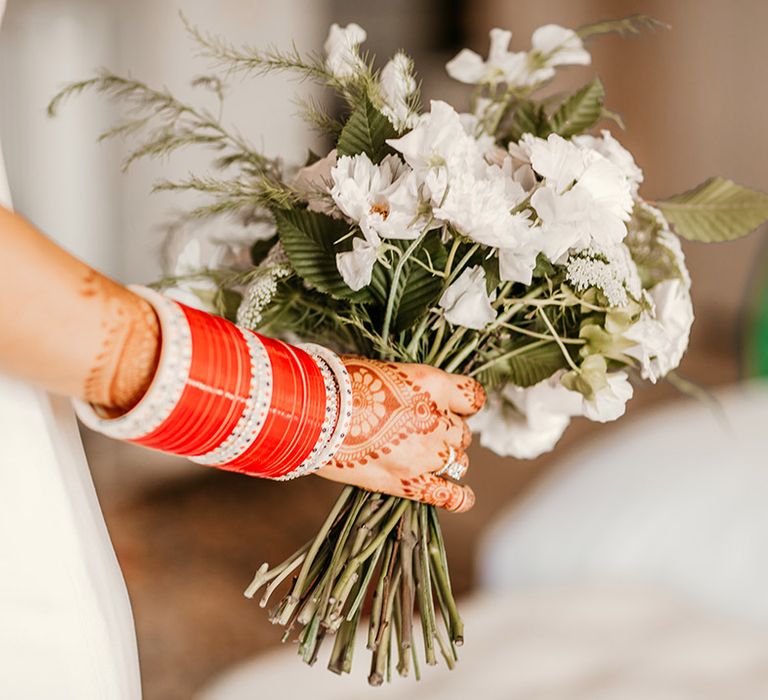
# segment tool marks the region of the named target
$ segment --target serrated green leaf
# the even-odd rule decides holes
[[[336,253],[348,249],[348,245],[334,245],[337,241],[349,232],[349,225],[344,221],[331,218],[322,214],[300,209],[279,210],[275,215],[279,237],[291,264],[300,277],[319,290],[336,298],[345,298],[357,301],[363,301],[370,298],[369,292],[365,289],[356,292],[350,289],[340,276],[336,263]]]
[[[494,364],[478,374],[477,379],[487,388],[510,382],[518,386],[525,387],[532,386],[546,379],[559,370],[567,366],[566,361],[558,345],[554,342],[541,344],[534,342],[521,347],[531,347],[526,350]]]
[[[551,117],[552,130],[565,138],[581,133],[592,127],[601,117],[603,113],[603,104],[605,93],[604,88],[599,78],[595,78],[563,102]]]
[[[531,101],[525,100],[517,104],[510,121],[507,132],[507,138],[513,141],[518,141],[526,132],[536,136],[545,137],[553,130],[543,105]]]
[[[433,275],[424,265],[440,270],[444,267],[447,259],[447,253],[440,239],[440,231],[433,231],[426,236],[424,240],[412,254],[411,259],[404,264],[397,288],[394,292],[395,298],[392,327],[397,331],[406,329],[425,314],[436,302],[442,288],[442,278]],[[375,301],[384,308],[393,285],[394,264],[391,270],[378,264],[374,269],[370,289]],[[388,242],[405,251],[413,241],[389,240]],[[413,258],[423,263],[414,262]]]
[[[658,207],[673,226],[677,234],[689,240],[704,242],[719,242],[737,239],[750,233],[768,220],[768,194],[743,187],[728,179],[713,177],[692,190],[657,203]]]
[[[374,107],[370,100],[366,97],[363,102],[351,115],[342,129],[337,145],[337,155],[342,156],[351,156],[363,153],[367,154],[374,163],[379,163],[391,150],[385,140],[398,137],[394,127],[386,117]]]

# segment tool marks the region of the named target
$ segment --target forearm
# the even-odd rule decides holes
[[[0,330],[0,371],[24,378],[48,390],[116,409],[130,408],[143,394],[152,378],[157,362],[160,342],[158,324],[152,307],[144,300],[59,248],[20,216],[0,207]]]

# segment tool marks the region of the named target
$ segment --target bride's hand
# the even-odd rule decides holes
[[[464,419],[478,411],[485,401],[484,391],[475,380],[459,375],[450,374],[426,365],[385,362],[348,356],[344,361],[352,381],[353,414],[349,433],[334,459],[318,471],[319,476],[374,491],[421,501],[454,511],[467,511],[475,502],[474,492],[468,487],[435,475],[451,460],[467,467],[466,449],[471,441],[471,433]]]

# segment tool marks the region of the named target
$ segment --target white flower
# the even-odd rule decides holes
[[[563,65],[590,65],[591,57],[584,47],[582,40],[573,30],[552,24],[537,28],[532,35],[532,49],[528,57],[528,63],[531,67],[525,83],[532,85],[550,79],[555,73],[554,68]]]
[[[586,135],[575,136],[573,140],[579,147],[591,149],[602,155],[619,168],[631,184],[632,195],[636,195],[644,177],[642,171],[637,165],[631,153],[618,142],[608,130],[601,130],[601,137]]]
[[[512,34],[508,31],[495,28],[490,31],[490,46],[488,59],[484,62],[479,54],[468,49],[464,49],[446,65],[446,70],[451,77],[461,82],[469,84],[484,84],[495,85],[503,82],[516,86],[525,77],[527,56],[524,52],[510,52],[508,49]]]
[[[450,105],[442,101],[432,101],[430,112],[422,115],[413,129],[402,137],[388,140],[389,145],[402,154],[406,162],[428,186],[429,193],[437,204],[444,193],[447,180],[447,171],[460,171],[468,169],[477,175],[486,166],[482,151],[476,140],[466,132],[459,115]]]
[[[445,317],[450,323],[473,329],[482,329],[496,318],[496,312],[493,308],[486,287],[485,272],[480,265],[465,269],[462,273],[444,292],[438,303],[445,311]]]
[[[642,378],[655,382],[678,366],[688,345],[690,331],[694,318],[689,289],[681,279],[672,279],[660,282],[649,290],[648,295],[653,304],[653,314],[644,311],[639,321],[632,326],[624,333],[624,337],[638,344],[625,351],[627,355],[634,357],[640,361]]]
[[[536,229],[530,229],[524,240],[514,247],[499,248],[499,273],[502,280],[507,281],[518,282],[527,285],[531,284],[533,272],[536,266],[538,255],[541,251],[540,242],[540,232]]]
[[[334,22],[330,28],[328,37],[324,45],[326,56],[325,66],[337,78],[342,79],[349,78],[365,66],[359,54],[359,45],[366,40],[367,35],[364,29],[353,22],[342,28]]]
[[[532,168],[540,175],[560,194],[583,174],[587,166],[587,152],[555,133],[548,135],[547,140],[527,134],[523,135],[520,145],[524,153],[528,155]]]
[[[627,401],[633,397],[633,387],[629,382],[627,373],[623,371],[617,371],[606,375],[607,385],[596,391],[592,399],[583,398],[582,412],[585,417],[592,421],[603,423],[616,420],[624,414]]]
[[[219,260],[209,260],[207,265],[203,265],[201,258],[201,249],[199,240],[193,239],[185,245],[178,257],[173,272],[174,277],[190,277],[190,279],[179,279],[174,285],[163,290],[165,295],[190,307],[211,313],[215,312],[214,298],[218,288],[215,282],[209,278],[204,277],[194,278],[193,276],[207,268],[215,267]]]
[[[254,330],[260,326],[263,320],[263,311],[270,305],[278,287],[278,280],[290,276],[293,271],[286,254],[281,244],[277,243],[271,249],[263,261],[259,264],[256,274],[246,288],[243,294],[243,298],[237,313],[237,321],[238,325]]]
[[[548,184],[532,194],[531,203],[543,223],[543,239],[542,247],[547,256],[554,262],[571,247],[588,247],[593,243],[606,247],[614,246],[623,240],[627,232],[625,221],[629,220],[633,204],[628,181],[618,169],[605,158],[598,156],[599,159],[590,164],[579,177],[575,185],[561,194]]]
[[[297,173],[293,183],[294,187],[308,203],[308,208],[312,211],[332,215],[336,212],[332,202],[329,198],[329,191],[332,184],[331,171],[337,160],[337,152],[333,148],[328,154],[311,165],[301,168]]]
[[[353,247],[351,251],[340,252],[336,256],[337,267],[344,281],[352,290],[356,291],[370,284],[374,265],[377,259],[377,246],[370,243],[366,239],[354,238],[352,242]]]
[[[417,116],[409,104],[409,99],[416,90],[417,84],[413,74],[413,62],[404,52],[398,52],[386,65],[381,73],[381,89],[384,102],[382,111],[399,131],[414,126]]]
[[[416,239],[425,224],[418,215],[419,203],[418,185],[414,175],[396,155],[387,155],[379,165],[374,164],[366,154],[340,157],[331,171],[331,197],[342,212],[359,225],[366,239],[373,245],[378,244],[380,238]]]
[[[532,459],[553,449],[570,422],[571,416],[580,414],[582,407],[582,395],[565,388],[560,382],[563,372],[559,372],[533,386],[524,388],[509,384],[499,394],[490,396],[486,405],[480,413],[470,419],[470,428],[480,433],[480,443],[502,456],[511,456],[523,459]]]
[[[459,231],[477,243],[498,248],[514,246],[521,243],[528,232],[530,225],[528,212],[510,213],[512,209],[526,197],[522,187],[511,178],[510,172],[495,165],[485,165],[480,175],[461,169],[449,170],[447,190],[440,203],[433,202],[433,212],[436,217],[452,225]]]
[[[621,243],[611,247],[596,246],[571,252],[565,264],[567,280],[571,283],[576,291],[583,291],[591,287],[596,287],[604,293],[610,305],[614,307],[626,306],[630,295],[638,301],[642,293],[641,283],[639,273],[628,248]]]

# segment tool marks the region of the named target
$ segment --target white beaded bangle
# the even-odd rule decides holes
[[[179,401],[189,376],[192,354],[191,331],[185,315],[177,303],[148,288],[131,285],[130,289],[150,303],[158,316],[161,332],[161,348],[157,370],[144,396],[131,410],[114,418],[106,418],[99,415],[91,404],[80,400],[72,400],[78,418],[88,427],[115,439],[126,440],[137,440],[151,433],[163,424]]]
[[[335,427],[338,422],[338,404],[339,386],[327,363],[318,354],[307,347],[302,347],[316,363],[323,377],[326,397],[325,415],[318,438],[309,455],[300,465],[286,474],[278,477],[273,477],[273,480],[286,481],[301,477],[318,470],[324,464],[320,460],[334,433]]]
[[[322,467],[332,459],[338,451],[348,434],[352,416],[352,385],[350,376],[343,362],[337,354],[322,346],[310,343],[298,346],[308,352],[316,354],[328,365],[336,380],[338,387],[339,406],[337,422],[332,435],[325,447],[317,457],[318,468]]]

